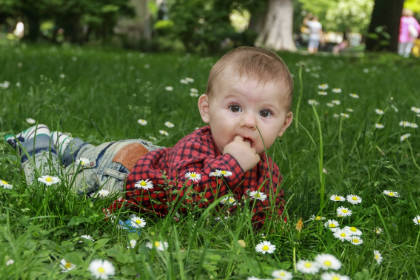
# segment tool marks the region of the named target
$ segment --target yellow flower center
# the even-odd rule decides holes
[[[389,194],[390,196],[394,196],[394,192],[390,192]]]
[[[51,182],[52,180],[52,178],[51,177],[47,177],[45,180],[48,182]]]
[[[135,222],[138,224],[141,224],[143,222],[139,219],[138,218]]]
[[[102,267],[100,267],[97,269],[98,273],[103,274],[105,273],[105,269]]]
[[[339,197],[335,197],[335,200],[338,201],[341,199]]]
[[[342,211],[343,213],[347,213],[349,211],[347,209],[343,209]]]
[[[357,197],[351,197],[353,198],[351,199],[356,201],[357,199]]]
[[[330,224],[329,227],[331,228],[335,228],[337,226],[334,224]]]
[[[376,261],[377,260],[379,259],[379,255],[376,254],[375,257]]]
[[[67,269],[71,268],[72,264],[70,262],[66,262],[65,265],[65,266]]]
[[[328,260],[324,262],[324,265],[329,267],[330,266],[332,265],[331,261]]]
[[[269,246],[268,245],[264,245],[262,248],[263,251],[268,251],[269,250]]]
[[[260,198],[261,197],[260,193],[256,193],[255,196],[256,198]]]
[[[341,233],[340,235],[341,237],[345,237],[347,235],[345,233]]]
[[[353,240],[354,243],[359,243],[359,239],[355,238]]]
[[[350,229],[352,232],[356,232],[357,230],[358,229],[354,227],[350,227]]]
[[[332,279],[333,280],[339,280],[341,279],[337,276],[333,276]]]
[[[322,217],[320,216],[316,216],[315,219],[316,220],[318,221],[321,220]]]
[[[194,173],[190,174],[191,179],[192,178],[195,178],[197,176],[195,175],[197,174]]]
[[[221,173],[223,175],[225,175],[227,172],[224,170],[222,170]]]
[[[140,184],[141,186],[145,186],[148,184],[144,181],[141,181]]]
[[[233,198],[229,198],[229,200],[227,200],[231,203],[235,202],[235,199]]]
[[[160,246],[160,242],[159,241],[155,241],[154,244],[155,247],[159,247]]]
[[[7,184],[9,183],[4,180],[0,180],[2,184]]]
[[[312,267],[312,263],[308,262],[307,262],[303,265],[307,268],[311,268]]]

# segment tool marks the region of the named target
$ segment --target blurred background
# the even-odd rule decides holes
[[[420,0],[254,0],[37,0],[0,0],[0,43],[21,42],[29,42],[61,44],[96,45],[112,46],[153,52],[177,51],[204,54],[214,54],[239,45],[260,45],[276,50],[299,51],[306,53],[310,31],[304,19],[315,15],[323,27],[318,49],[319,53],[358,54],[365,52],[397,52],[400,27],[400,19],[404,8],[411,10],[415,18],[420,19]],[[415,38],[411,56],[420,56],[420,41]]]

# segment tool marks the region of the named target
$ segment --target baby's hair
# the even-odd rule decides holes
[[[213,66],[210,71],[207,87],[207,93],[209,96],[212,94],[213,86],[218,77],[228,66],[233,67],[234,71],[238,71],[240,76],[244,75],[256,78],[261,82],[265,83],[268,82],[276,81],[286,86],[286,91],[288,98],[288,109],[290,109],[293,89],[293,81],[287,66],[279,56],[273,52],[263,48],[242,46],[244,47],[239,47],[230,51],[221,57]]]

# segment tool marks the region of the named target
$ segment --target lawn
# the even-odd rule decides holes
[[[417,126],[420,121],[420,64],[418,59],[405,59],[389,54],[339,57],[323,55],[311,56],[289,53],[280,53],[294,76],[294,122],[284,135],[267,151],[279,166],[283,176],[282,184],[287,202],[283,217],[275,217],[258,230],[250,224],[251,209],[245,205],[226,217],[226,207],[216,207],[220,200],[207,209],[191,208],[185,216],[161,218],[122,210],[114,221],[104,219],[103,211],[116,197],[94,198],[76,195],[69,191],[70,181],[48,186],[38,182],[27,186],[16,152],[4,141],[0,141],[0,246],[0,279],[93,279],[90,269],[96,264],[107,272],[114,269],[113,279],[248,279],[281,279],[278,269],[293,273],[293,279],[325,279],[326,268],[317,271],[318,262],[312,262],[326,254],[333,256],[329,271],[338,273],[337,279],[345,279],[345,275],[355,279],[420,279],[419,243],[420,229],[420,136]],[[186,54],[154,54],[120,50],[73,47],[14,45],[2,44],[0,48],[0,136],[21,131],[29,126],[32,121],[49,125],[50,129],[65,131],[95,144],[118,139],[143,138],[162,146],[170,146],[202,124],[197,108],[197,95],[205,92],[208,72],[217,57],[202,57]],[[134,232],[118,225],[119,220],[125,221],[133,213],[146,221],[146,226]],[[274,251],[261,253],[255,247],[265,240],[276,247]],[[354,235],[343,230],[346,226],[352,228]],[[303,273],[314,269],[314,274]]]

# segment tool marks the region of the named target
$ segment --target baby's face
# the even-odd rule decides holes
[[[204,122],[209,123],[213,137],[219,151],[223,152],[224,148],[228,143],[232,142],[235,136],[240,136],[250,143],[259,155],[264,151],[264,147],[268,148],[274,143],[275,139],[283,134],[292,121],[292,112],[288,111],[288,97],[285,87],[279,82],[269,82],[263,83],[254,78],[245,75],[241,76],[234,72],[228,68],[222,72],[214,85],[212,95],[204,95],[200,97],[199,104],[200,113]]]

